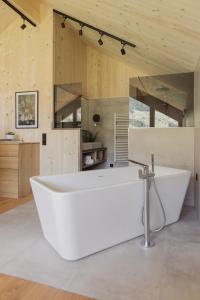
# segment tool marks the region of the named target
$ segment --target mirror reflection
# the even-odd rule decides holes
[[[130,90],[129,113],[129,127],[133,128],[136,127],[157,127],[161,128],[170,127],[194,127],[194,73],[190,73],[174,74],[155,76],[149,76],[133,78],[130,79]]]
[[[129,110],[129,128],[146,127],[168,128],[173,127],[194,127],[194,73],[190,72],[191,73],[174,74],[154,76],[136,77],[130,79],[130,93],[129,102],[125,101],[127,106],[127,111]],[[71,84],[54,85],[54,128],[88,128],[88,121],[92,118],[91,113],[94,115],[98,106],[102,103],[101,107],[108,108],[108,98],[105,102],[99,99],[96,103],[85,100],[81,95],[81,83],[75,83]],[[112,109],[113,113],[116,109],[117,101],[114,101]],[[91,107],[95,107],[95,109],[90,113]]]
[[[67,84],[55,85],[54,88],[54,128],[80,128],[81,126],[81,84],[79,83],[74,83],[72,84]]]

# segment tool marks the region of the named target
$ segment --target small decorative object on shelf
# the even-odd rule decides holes
[[[102,147],[100,148],[96,148],[92,149],[82,150],[82,170],[85,170],[90,169],[98,165],[105,163],[107,160],[107,148]]]
[[[85,155],[84,158],[84,162],[83,162],[85,166],[89,166],[93,164],[94,162],[94,160],[91,155]]]
[[[14,140],[15,138],[15,133],[10,131],[6,133],[5,138],[8,140]]]
[[[82,142],[87,143],[92,143],[96,141],[97,137],[97,133],[95,134],[94,134],[91,132],[87,130],[82,130]]]

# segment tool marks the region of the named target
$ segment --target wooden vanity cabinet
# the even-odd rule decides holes
[[[30,177],[34,176],[39,175],[40,149],[40,143],[27,143],[12,141],[1,141],[0,144],[0,197],[13,198],[18,198],[27,196],[31,193],[30,180],[29,182]]]

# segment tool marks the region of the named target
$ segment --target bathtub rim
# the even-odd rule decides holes
[[[122,183],[109,185],[104,187],[99,187],[84,189],[80,190],[68,191],[57,191],[52,188],[50,188],[44,184],[40,182],[35,179],[39,176],[35,176],[31,178],[30,177],[30,181],[32,181],[42,187],[49,192],[50,192],[57,195],[62,195],[67,194],[65,195],[77,194],[90,191],[104,190],[116,187],[121,186],[132,184],[138,182],[144,182],[143,179],[139,179],[131,181],[124,182]]]
[[[77,194],[85,192],[101,190],[104,190],[120,186],[128,185],[139,182],[144,183],[144,179],[136,178],[132,180],[131,180],[116,184],[112,184],[105,186],[89,188],[79,190],[67,191],[56,191],[56,190],[52,188],[47,186],[46,184],[39,181],[39,178],[43,177],[62,176],[73,174],[78,174],[83,172],[75,172],[73,173],[67,173],[54,175],[40,176],[34,176],[30,178],[30,182],[32,183],[32,182],[40,186],[45,189],[45,190],[54,194],[55,195],[70,195]],[[165,174],[158,176],[155,175],[155,179],[166,177],[175,177],[178,175],[183,175],[184,173],[189,175],[189,180],[191,180],[191,178],[192,172],[189,170],[166,167],[167,169],[171,169],[179,171],[182,171],[179,173],[169,174]],[[99,170],[89,170],[91,171],[86,171],[89,172],[95,172]],[[159,167],[165,168],[165,166],[156,166]],[[129,168],[127,167],[122,167],[125,168]]]

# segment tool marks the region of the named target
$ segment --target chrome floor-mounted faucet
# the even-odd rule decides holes
[[[154,154],[152,154],[151,157],[151,169],[150,171],[149,165],[132,160],[127,160],[132,163],[137,164],[143,167],[143,169],[140,169],[138,172],[139,178],[144,180],[145,182],[145,190],[144,209],[144,244],[143,244],[145,248],[153,247],[155,245],[150,236],[150,207],[149,202],[150,178],[152,178],[155,176],[154,169],[155,171],[154,164]]]

